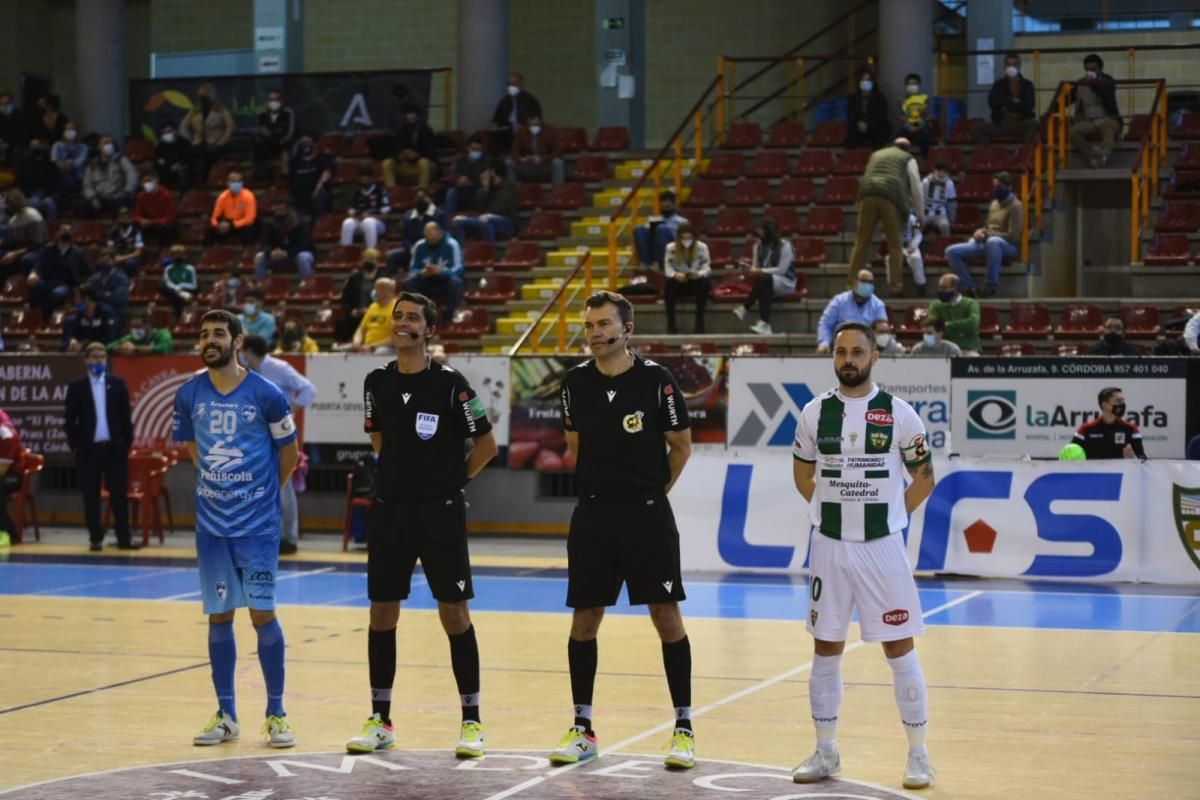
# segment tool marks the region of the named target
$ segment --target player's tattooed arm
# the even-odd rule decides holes
[[[935,484],[935,477],[932,459],[927,457],[923,462],[906,467],[912,479],[910,484],[905,491],[905,504],[907,512],[911,514],[927,499],[932,492]]]

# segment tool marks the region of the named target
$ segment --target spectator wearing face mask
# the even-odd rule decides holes
[[[80,189],[89,154],[87,146],[79,141],[77,128],[73,122],[66,122],[62,135],[51,147],[50,157],[59,171],[59,187],[61,191],[72,192]]]
[[[269,344],[274,343],[276,331],[276,318],[264,308],[265,298],[262,292],[256,288],[247,291],[241,312],[238,316],[246,335],[259,335]]]
[[[944,338],[958,346],[966,356],[979,356],[982,349],[980,330],[981,313],[978,301],[974,298],[964,296],[960,290],[960,281],[957,275],[950,273],[945,273],[939,278],[937,298],[929,305],[928,316],[944,321]]]
[[[141,185],[142,191],[138,194],[133,213],[133,221],[137,225],[146,241],[166,247],[171,246],[178,236],[178,206],[173,192],[161,183],[152,169],[146,168],[143,172]]]
[[[244,187],[241,172],[229,172],[226,190],[217,197],[205,236],[205,244],[213,244],[231,242],[248,245],[254,241],[257,230],[257,201],[254,193]]]
[[[284,324],[280,337],[280,341],[275,350],[275,354],[315,354],[321,352],[318,342],[309,336],[300,322],[294,319],[287,319]]]
[[[1103,61],[1098,54],[1090,54],[1084,58],[1084,76],[1076,81],[1067,100],[1075,106],[1074,122],[1071,126],[1071,139],[1078,153],[1087,160],[1088,166],[1094,169],[1105,167],[1122,128],[1122,121],[1117,102],[1114,78],[1103,71]],[[1092,144],[1093,138],[1099,138],[1099,144]]]
[[[910,143],[905,138],[898,138],[892,145],[872,153],[859,184],[857,230],[848,273],[848,282],[866,265],[874,245],[872,241],[876,228],[882,225],[888,249],[887,276],[891,296],[896,297],[903,295],[903,267],[904,261],[903,242],[905,222],[911,212],[920,219],[924,218],[924,197],[917,163],[910,153]]]
[[[763,222],[757,230],[757,236],[749,259],[743,259],[739,264],[750,269],[755,281],[750,294],[745,303],[734,308],[733,312],[740,320],[744,320],[749,310],[757,304],[759,319],[750,329],[761,335],[771,335],[773,331],[770,324],[770,317],[773,298],[792,294],[796,287],[796,277],[793,248],[790,242],[782,237],[775,222],[769,219]]]
[[[94,272],[89,276],[86,286],[92,289],[97,300],[111,311],[115,324],[114,334],[123,330],[128,310],[130,280],[116,262],[116,253],[113,247],[107,246],[101,253]]]
[[[3,254],[0,258],[0,280],[13,272],[26,273],[36,265],[47,239],[47,228],[41,213],[27,204],[22,190],[13,188],[4,195],[3,210],[8,214],[7,223],[7,234],[3,239]]]
[[[55,221],[58,217],[58,208],[55,195],[59,187],[59,170],[50,157],[50,149],[47,140],[39,138],[32,138],[17,166],[16,173],[17,183],[25,194],[27,204],[37,208],[46,220]]]
[[[175,244],[170,249],[170,253],[162,261],[163,270],[160,293],[172,306],[176,320],[180,318],[184,309],[193,302],[199,286],[195,267],[187,261],[187,248],[181,244]]]
[[[100,138],[98,152],[89,162],[85,170],[83,182],[83,204],[80,210],[81,215],[93,217],[101,213],[113,213],[122,206],[132,206],[137,188],[137,172],[127,158],[118,152],[113,137],[105,135]]]
[[[873,72],[869,69],[860,70],[857,90],[848,98],[847,109],[848,124],[845,148],[850,149],[868,147],[873,150],[883,147],[891,137],[891,125],[887,99],[877,85]]]
[[[61,112],[61,99],[56,95],[44,95],[36,101],[37,111],[33,116],[30,127],[31,138],[37,138],[48,144],[59,140],[62,136],[69,120],[67,116]]]
[[[123,207],[118,210],[117,223],[110,232],[107,243],[112,252],[114,264],[129,277],[133,277],[142,266],[144,251],[144,240],[140,229],[134,220],[133,213],[128,207]]]
[[[928,158],[932,133],[929,118],[929,95],[922,90],[921,76],[911,72],[905,79],[905,95],[900,104],[900,120],[901,128],[900,135],[910,140],[921,152],[923,158]]]
[[[22,151],[28,142],[30,134],[27,120],[21,110],[17,109],[12,93],[7,91],[0,91],[0,164],[13,164],[18,161]]]
[[[374,177],[374,169],[370,163],[359,164],[358,173],[358,187],[351,201],[349,211],[342,225],[341,238],[341,245],[351,245],[357,234],[361,233],[366,248],[375,248],[386,229],[384,220],[391,211],[390,198],[385,186]]]
[[[108,306],[101,302],[95,289],[89,284],[78,290],[81,301],[64,321],[61,352],[80,353],[89,343],[98,342],[104,345],[116,338],[119,331],[113,310]]]
[[[949,235],[957,213],[957,197],[955,184],[950,175],[952,165],[948,159],[941,158],[936,163],[933,171],[923,179],[922,184],[924,199],[924,215],[922,221],[922,230],[933,230],[943,236]]]
[[[396,155],[383,161],[382,166],[386,186],[391,187],[397,184],[398,179],[416,183],[418,187],[428,190],[437,160],[436,140],[432,128],[422,119],[420,109],[415,106],[404,106],[401,124],[395,129]]]
[[[170,330],[163,328],[155,329],[146,314],[136,314],[131,317],[129,333],[110,342],[106,347],[111,354],[124,355],[165,355],[173,353],[173,338]]]
[[[84,254],[73,243],[72,224],[65,222],[58,227],[55,240],[44,245],[38,253],[27,279],[30,304],[43,310],[44,317],[48,319],[54,311],[70,298],[89,270]]]
[[[530,117],[542,118],[542,107],[536,97],[524,89],[522,73],[514,72],[509,75],[505,96],[498,102],[489,128],[492,152],[500,156],[507,155],[511,150],[515,131],[522,125],[528,125]]]
[[[308,134],[302,134],[289,160],[288,167],[290,189],[293,207],[300,211],[308,213],[313,220],[329,212],[333,205],[332,182],[334,174],[335,164],[333,156],[319,151],[312,136]]]
[[[311,276],[314,268],[316,249],[308,224],[284,202],[277,202],[273,207],[272,216],[266,219],[262,227],[264,249],[255,255],[256,279],[263,282],[269,273],[277,273],[289,270],[293,264],[300,278]]]
[[[1028,144],[1033,142],[1039,131],[1036,108],[1036,94],[1034,84],[1022,75],[1020,69],[1020,56],[1010,52],[1004,59],[1004,76],[994,82],[989,92],[988,103],[991,110],[991,120],[978,122],[971,130],[976,143],[987,144],[998,136],[1016,136]]]
[[[515,177],[517,181],[550,182],[560,185],[565,179],[565,169],[561,153],[557,132],[552,126],[546,125],[539,114],[529,116],[527,124],[521,126],[517,129],[510,155],[510,161],[515,167]]]
[[[857,273],[857,280],[854,288],[835,295],[828,303],[819,320],[817,328],[817,354],[826,354],[830,352],[835,333],[840,325],[850,322],[855,322],[873,326],[877,320],[888,320],[886,305],[875,295],[875,285],[873,273],[865,268]]]
[[[640,263],[645,266],[652,266],[661,270],[667,245],[675,240],[678,228],[690,222],[676,211],[676,197],[674,192],[668,190],[659,193],[659,214],[648,218],[646,223],[635,228],[633,236],[635,247]]]
[[[381,253],[377,250],[368,248],[362,252],[359,268],[348,277],[344,285],[340,300],[342,314],[335,327],[335,337],[340,342],[349,341],[358,327],[366,310],[375,299],[375,282],[380,276]]]
[[[910,350],[910,356],[934,356],[946,358],[963,357],[963,351],[954,343],[944,338],[945,322],[938,317],[928,316],[922,322],[923,339]]]
[[[480,237],[489,242],[495,242],[499,238],[509,238],[515,233],[520,203],[515,183],[506,180],[506,163],[497,159],[481,178],[481,191],[482,213],[476,217],[461,215],[455,216],[453,224],[454,235],[463,242],[470,237]]]
[[[1142,435],[1137,425],[1125,419],[1126,405],[1122,390],[1117,387],[1106,387],[1099,392],[1098,401],[1101,415],[1079,427],[1072,441],[1084,449],[1087,460],[1108,459],[1146,459]]]
[[[194,106],[180,123],[179,133],[191,142],[194,173],[201,182],[207,179],[213,165],[223,157],[227,150],[229,142],[235,130],[234,120],[229,110],[217,95],[212,83],[204,83],[197,90]]]
[[[414,249],[408,276],[404,282],[404,290],[419,293],[432,299],[445,301],[447,320],[453,319],[464,290],[463,265],[461,247],[434,222],[426,225],[424,238]]]
[[[423,239],[425,226],[430,222],[435,222],[445,231],[449,226],[449,222],[444,211],[435,204],[427,191],[417,188],[413,208],[404,215],[400,246],[386,252],[386,274],[392,278],[407,270],[413,248]]]
[[[172,123],[166,122],[160,126],[159,138],[155,148],[154,165],[161,183],[170,188],[183,192],[191,188],[192,182],[192,172],[191,168],[192,156],[190,143],[180,135]]]
[[[295,115],[293,110],[283,104],[281,91],[277,90],[269,90],[267,97],[267,109],[258,115],[254,143],[254,175],[264,179],[273,178],[273,166],[284,157],[294,138],[295,132]]]
[[[214,283],[209,296],[209,304],[215,308],[223,308],[234,311],[242,310],[251,292],[256,291],[257,285],[252,279],[245,280],[240,276],[239,267],[236,261],[230,263],[224,271],[223,276]]]
[[[1016,259],[1019,255],[1018,246],[1024,221],[1022,203],[1011,193],[1012,177],[1006,172],[995,173],[993,180],[993,199],[989,207],[985,227],[975,230],[970,241],[948,247],[945,254],[949,264],[961,282],[964,292],[970,294],[976,291],[976,283],[966,264],[966,260],[979,255],[986,256],[986,285],[978,291],[981,297],[992,297],[998,290],[1003,258]]]
[[[907,351],[904,347],[896,338],[889,320],[885,318],[875,320],[872,326],[876,337],[876,348],[881,356],[897,357],[906,355]]]
[[[701,335],[705,329],[705,311],[710,292],[711,261],[707,245],[697,240],[694,230],[690,224],[679,226],[677,239],[666,246],[664,258],[665,302],[669,335],[677,333],[676,314],[676,304],[680,296],[691,295],[695,300],[695,313],[694,332]]]
[[[490,165],[484,150],[483,138],[476,134],[469,138],[467,151],[456,160],[454,185],[446,193],[445,212],[452,219],[459,210],[471,210],[479,207],[478,195],[480,190],[482,177]]]
[[[1086,355],[1093,356],[1107,356],[1138,357],[1142,354],[1137,347],[1124,338],[1124,323],[1120,317],[1110,317],[1104,320],[1103,326],[1104,330],[1099,340],[1090,345]]]

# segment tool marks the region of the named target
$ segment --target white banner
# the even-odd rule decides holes
[[[729,379],[728,441],[730,450],[791,447],[800,410],[815,396],[836,386],[832,357],[731,359]],[[938,358],[880,358],[871,375],[882,388],[909,403],[917,410],[926,426],[929,442],[936,454],[949,453],[950,411],[950,361]]]
[[[934,461],[937,485],[933,494],[912,517],[906,539],[910,558],[917,571],[1003,577],[1092,581],[1144,581],[1200,585],[1200,463],[1116,461],[1079,463],[960,458]],[[790,453],[759,450],[718,454],[694,454],[670,495],[681,536],[683,569],[691,571],[743,570],[792,573],[805,572],[810,533],[809,508],[794,486]]]
[[[1033,457],[1055,457],[1082,424],[1099,416],[1098,393],[1106,387],[1120,387],[1127,402],[1126,418],[1141,428],[1147,455],[1153,458],[1182,458],[1186,450],[1186,359],[1092,358],[995,358],[991,359],[955,359],[952,365],[953,437],[957,452],[966,455],[1029,455]]]
[[[368,439],[364,431],[363,386],[367,373],[393,359],[389,356],[362,354],[309,355],[305,374],[318,388],[317,399],[306,413],[306,443],[322,444],[367,445]],[[509,391],[509,357],[503,356],[454,355],[449,362],[450,366],[462,373],[483,401],[493,427],[498,446],[508,445]]]

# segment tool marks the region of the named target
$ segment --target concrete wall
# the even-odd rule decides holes
[[[591,0],[511,0],[509,7],[509,69],[524,73],[526,86],[540,101],[548,121],[561,125],[587,128],[590,136],[596,125],[596,86],[598,78],[595,47],[596,21]]]
[[[359,0],[352,4],[331,0],[304,0],[304,70],[312,72],[350,70],[371,70],[453,66],[456,59],[457,7],[455,0],[424,2],[417,0]]]
[[[151,0],[150,33],[153,51],[166,52],[246,49],[253,47],[253,1],[247,0]]]

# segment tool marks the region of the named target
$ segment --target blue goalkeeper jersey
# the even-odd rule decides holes
[[[281,516],[278,449],[297,439],[287,399],[275,385],[252,372],[230,394],[222,394],[214,387],[206,370],[193,377],[178,390],[174,401],[173,437],[176,442],[195,442],[199,459],[196,499],[196,531],[222,537],[279,536]]]

